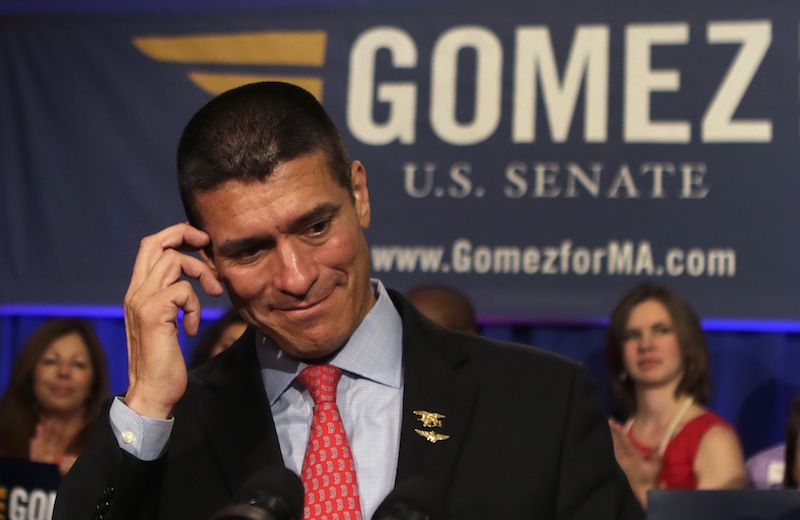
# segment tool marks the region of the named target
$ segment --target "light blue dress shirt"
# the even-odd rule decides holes
[[[347,342],[329,362],[343,371],[337,392],[337,402],[354,456],[363,516],[368,520],[393,487],[397,468],[402,404],[402,321],[381,282],[373,280],[373,289],[378,297],[376,303]],[[313,400],[294,378],[308,365],[288,356],[259,332],[256,337],[256,348],[266,392],[274,419],[285,466],[300,474],[313,414]],[[174,419],[164,421],[138,416],[118,397],[111,406],[111,424],[121,448],[143,460],[153,460],[161,454],[169,437]]]

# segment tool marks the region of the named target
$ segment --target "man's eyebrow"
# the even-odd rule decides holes
[[[341,210],[342,204],[330,202],[331,203],[323,203],[316,206],[290,223],[288,227],[288,232],[298,232],[322,219],[328,218],[336,214]]]
[[[221,256],[229,256],[240,251],[244,251],[258,245],[266,245],[273,244],[275,241],[274,236],[266,235],[227,240],[219,246],[218,251]]]

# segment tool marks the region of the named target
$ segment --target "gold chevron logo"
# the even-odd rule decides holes
[[[202,90],[214,95],[247,83],[259,81],[282,81],[295,84],[309,91],[321,102],[323,93],[323,81],[321,76],[297,74],[274,74],[267,72],[245,73],[240,70],[232,73],[202,70],[202,65],[219,65],[280,67],[323,67],[325,60],[327,33],[321,30],[302,31],[272,31],[248,33],[168,36],[138,36],[133,38],[133,45],[145,55],[157,61],[182,63],[197,65],[197,70],[191,70],[188,74],[189,79]]]

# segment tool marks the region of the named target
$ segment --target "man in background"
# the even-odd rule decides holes
[[[447,328],[477,335],[478,330],[475,311],[470,299],[461,291],[453,287],[442,285],[424,285],[415,287],[406,293],[407,299],[424,315],[433,321]]]

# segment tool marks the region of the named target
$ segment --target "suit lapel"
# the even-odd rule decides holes
[[[403,363],[405,376],[399,461],[396,482],[400,483],[410,478],[419,477],[431,478],[438,486],[446,489],[452,477],[458,455],[468,434],[478,386],[459,374],[458,366],[469,361],[464,354],[450,352],[444,344],[451,338],[450,333],[434,328],[426,322],[404,301],[392,295],[403,318]],[[428,412],[443,415],[438,426],[434,417],[425,425],[421,412]]]
[[[283,463],[276,431],[263,383],[255,350],[255,335],[253,329],[248,329],[247,333],[209,370],[203,390],[203,396],[197,403],[197,412],[216,459],[232,493],[236,493],[243,481],[253,472],[267,465]]]

